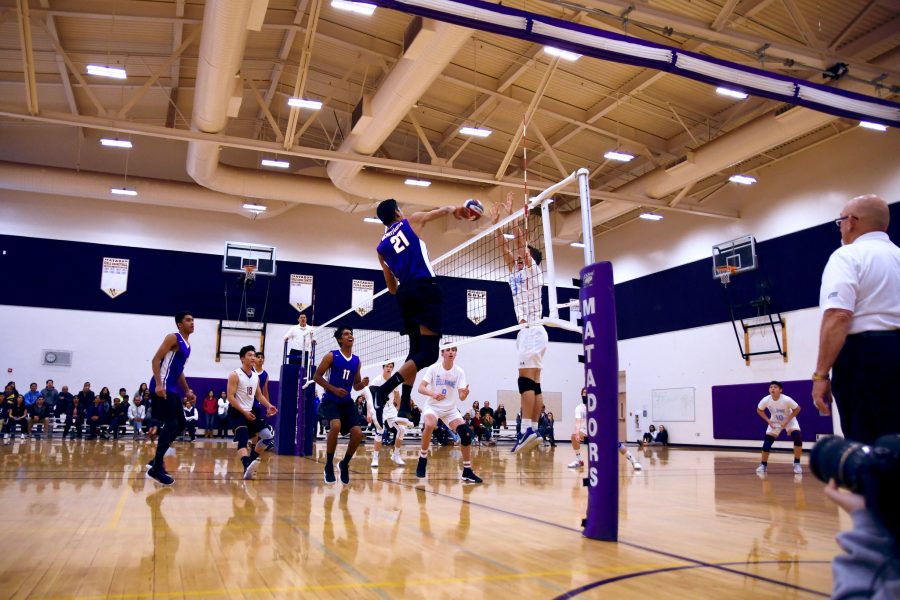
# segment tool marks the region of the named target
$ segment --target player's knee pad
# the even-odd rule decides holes
[[[472,432],[470,428],[467,424],[463,424],[456,427],[456,432],[460,438],[460,442],[461,446],[470,446],[472,442]]]
[[[258,432],[258,435],[261,441],[265,441],[270,440],[274,438],[274,433],[271,427],[272,426],[268,426]]]
[[[236,429],[234,433],[234,438],[238,445],[238,449],[243,449],[248,446],[249,438],[249,434],[248,430],[246,426],[241,426]]]
[[[796,447],[802,447],[802,435],[799,430],[795,430],[790,433],[790,436],[793,441],[793,445]]]
[[[533,384],[533,387],[535,395],[540,395],[542,394],[542,390],[541,385],[538,381]]]
[[[770,435],[766,435],[764,439],[763,446],[763,451],[768,452],[770,451],[775,441],[775,437]]]
[[[439,350],[440,340],[439,336],[425,335],[420,337],[419,350],[411,357],[419,371],[437,362],[439,355]]]
[[[536,384],[531,378],[519,376],[517,380],[519,393],[523,394],[530,391],[535,391],[535,386]]]

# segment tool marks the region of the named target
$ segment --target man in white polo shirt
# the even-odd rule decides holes
[[[865,195],[853,199],[845,206],[836,222],[840,229],[843,246],[832,254],[823,272],[819,303],[823,310],[818,357],[813,377],[813,399],[821,414],[829,414],[833,393],[838,406],[842,430],[846,438],[866,443],[874,442],[880,435],[900,433],[900,387],[896,381],[900,370],[900,249],[888,238],[889,210],[885,201],[874,195]]]
[[[288,344],[288,356],[290,364],[295,364],[306,365],[314,342],[313,337],[313,327],[307,324],[307,316],[302,313],[298,317],[298,325],[292,326],[285,335],[284,339]]]

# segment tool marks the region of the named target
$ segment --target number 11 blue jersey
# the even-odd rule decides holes
[[[406,219],[404,219],[391,225],[386,231],[381,241],[377,247],[377,251],[387,264],[391,271],[401,284],[417,279],[436,277],[430,265],[430,261],[425,243],[416,234]]]
[[[323,397],[323,401],[328,400],[335,402],[352,402],[350,394],[357,373],[360,365],[360,360],[358,356],[352,353],[349,359],[345,357],[340,350],[332,350],[332,362],[328,379],[328,383],[337,388],[346,390],[348,393],[344,398],[340,398],[332,394],[330,391],[326,390]]]

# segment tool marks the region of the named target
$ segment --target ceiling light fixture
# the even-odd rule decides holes
[[[634,155],[623,153],[616,151],[609,151],[604,154],[604,158],[611,160],[623,162],[628,162],[634,159]]]
[[[729,181],[735,183],[743,185],[751,185],[756,183],[758,181],[755,177],[747,175],[736,174],[729,177]]]
[[[321,109],[323,103],[319,101],[310,100],[299,98],[289,98],[288,103],[289,106],[297,108],[301,108],[317,110]]]
[[[488,129],[479,128],[477,127],[465,126],[459,129],[459,133],[463,135],[467,135],[476,137],[485,138],[491,135],[492,131]]]
[[[506,233],[504,234],[502,234],[504,238],[508,239],[509,240],[513,240],[515,235]]]
[[[125,188],[110,188],[110,193],[115,195],[136,196],[139,194],[136,190]]]
[[[658,214],[654,213],[643,213],[638,217],[645,220],[655,221],[659,221],[664,219],[663,215]]]
[[[543,51],[547,54],[568,61],[573,62],[578,60],[583,55],[550,46],[544,46]]]
[[[569,245],[572,247],[577,248],[584,248],[585,246],[585,244],[581,242],[573,242]]]
[[[407,178],[404,183],[411,186],[425,187],[429,187],[432,182],[427,180],[423,180],[410,178]]]
[[[250,211],[259,213],[267,211],[267,206],[259,204],[251,203],[245,203],[241,206],[245,209]]]
[[[367,223],[378,224],[384,224],[379,220],[381,219],[370,217],[364,217],[363,221]]]
[[[336,9],[351,12],[365,16],[371,16],[375,11],[376,5],[366,3],[349,1],[350,0],[331,0],[331,6]]]
[[[87,67],[87,73],[90,75],[114,78],[119,79],[124,79],[128,77],[125,69],[120,68],[89,64]]]
[[[877,123],[864,121],[860,121],[859,126],[863,128],[869,129],[882,132],[887,132],[887,126]]]
[[[723,87],[717,87],[716,92],[717,94],[737,99],[743,100],[748,98],[748,94],[738,91]]]
[[[124,148],[132,148],[133,146],[132,142],[127,140],[123,140],[106,138],[101,138],[100,142],[102,146]]]
[[[277,160],[271,159],[261,159],[261,165],[263,166],[279,168],[286,169],[290,167],[290,163],[286,161]]]

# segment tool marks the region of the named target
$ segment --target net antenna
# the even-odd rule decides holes
[[[434,272],[437,276],[464,280],[473,289],[478,289],[479,282],[487,281],[509,283],[510,270],[495,240],[495,231],[502,233],[518,219],[526,219],[534,246],[544,254],[542,265],[544,283],[548,291],[547,316],[531,323],[512,323],[506,327],[474,336],[443,335],[442,348],[464,345],[514,332],[538,323],[579,333],[582,329],[570,321],[560,319],[550,215],[550,207],[556,194],[569,186],[577,183],[581,203],[585,264],[593,263],[593,239],[590,221],[589,171],[583,167],[543,190],[536,196],[527,200],[522,211],[517,210],[431,261]],[[408,337],[397,334],[401,325],[398,315],[396,324],[382,318],[376,321],[380,329],[365,329],[358,324],[355,330],[355,352],[360,356],[364,371],[379,369],[386,362],[402,363],[408,353]],[[364,313],[376,315],[396,312],[392,306],[388,311],[380,307],[395,303],[386,288],[363,302],[359,302],[315,328],[316,354],[319,358],[337,347],[333,335],[333,327],[363,306],[371,305],[371,310]],[[508,302],[510,297],[490,296],[488,302]]]

